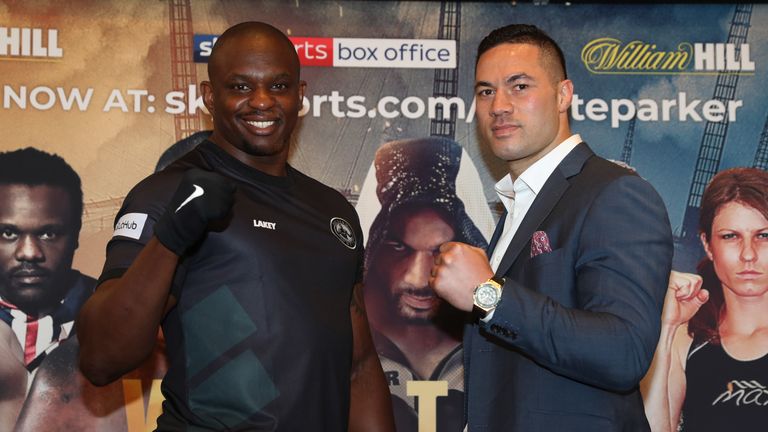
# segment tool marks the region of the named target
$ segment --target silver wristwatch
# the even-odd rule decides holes
[[[481,318],[485,318],[488,314],[496,308],[500,301],[503,288],[505,282],[504,278],[491,277],[492,278],[482,283],[475,288],[473,296],[474,309]]]

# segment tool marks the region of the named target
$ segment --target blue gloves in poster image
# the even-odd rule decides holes
[[[210,222],[220,220],[227,216],[233,204],[236,187],[221,175],[211,172],[193,168],[186,172],[172,198],[166,211],[154,226],[154,234],[163,245],[176,254],[181,256],[204,236]]]

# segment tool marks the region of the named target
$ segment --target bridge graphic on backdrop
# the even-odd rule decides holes
[[[694,269],[696,264],[703,256],[703,251],[698,238],[698,230],[701,199],[706,186],[712,178],[720,169],[722,157],[730,123],[727,117],[723,116],[718,122],[709,120],[706,122],[689,190],[681,228],[675,232],[675,268],[690,271]],[[751,20],[752,4],[739,4],[735,7],[728,34],[727,43],[736,45],[736,55],[740,58],[741,44],[746,44]],[[713,99],[725,104],[734,100],[740,76],[738,74],[721,71],[717,73]]]

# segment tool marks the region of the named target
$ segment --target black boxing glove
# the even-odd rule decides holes
[[[164,214],[154,226],[154,234],[165,247],[180,256],[199,241],[206,232],[209,222],[224,218],[229,212],[233,204],[236,187],[221,175],[211,172],[193,168],[185,173]]]

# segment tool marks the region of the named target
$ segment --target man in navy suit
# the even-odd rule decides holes
[[[660,315],[673,253],[671,231],[664,204],[652,187],[635,173],[596,156],[569,127],[568,111],[573,95],[573,83],[567,78],[563,53],[551,38],[534,26],[514,24],[493,31],[481,42],[477,56],[475,93],[479,131],[495,155],[508,163],[509,173],[494,186],[507,211],[499,223],[487,251],[458,242],[443,243],[435,260],[430,283],[440,296],[461,310],[476,312],[464,339],[468,430],[472,432],[489,431],[649,431],[638,386],[651,361],[660,332]]]

